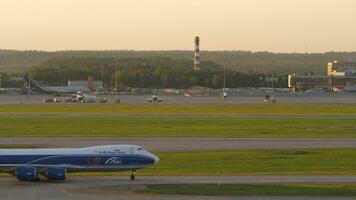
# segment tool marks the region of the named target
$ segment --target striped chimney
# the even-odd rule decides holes
[[[200,40],[199,36],[196,36],[195,39],[195,50],[194,65],[194,70],[199,70],[200,68],[200,56],[201,58],[200,51]]]

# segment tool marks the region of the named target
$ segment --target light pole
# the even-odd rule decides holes
[[[223,89],[225,92],[226,82],[226,67],[224,63],[224,74],[223,85]]]
[[[115,91],[117,93],[115,93],[117,97],[118,89],[118,84],[117,77],[118,73],[117,75],[118,71],[118,65],[116,62],[116,66],[115,79]]]
[[[30,71],[28,74],[28,99],[32,98],[31,97],[31,85],[30,82],[31,84],[30,77]]]
[[[116,65],[115,78],[115,103],[120,103],[120,99],[118,97],[118,79],[117,81],[118,77],[118,63],[114,64]]]
[[[226,87],[226,65],[224,60],[224,67],[223,65],[224,70],[223,75],[224,73],[223,86],[223,91],[222,92],[224,93],[222,94],[224,99],[228,98],[227,97],[227,92],[225,91]]]

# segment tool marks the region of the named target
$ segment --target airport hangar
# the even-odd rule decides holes
[[[356,92],[356,62],[346,62],[334,61],[328,63],[326,69],[326,76],[306,76],[288,75],[288,86],[292,91],[297,92],[301,90],[305,91],[310,89],[314,89],[334,92],[339,91]]]

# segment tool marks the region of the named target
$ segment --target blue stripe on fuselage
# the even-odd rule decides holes
[[[115,166],[126,165],[150,165],[154,164],[154,159],[148,156],[140,155],[100,155],[95,154],[91,155],[0,155],[0,165],[12,165],[10,164],[19,165],[23,164],[36,165],[58,165],[62,164],[71,165],[79,165],[83,166],[88,165]]]

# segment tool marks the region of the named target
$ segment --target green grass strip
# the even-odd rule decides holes
[[[332,115],[356,115],[356,104],[215,104],[209,105],[205,104],[199,105],[184,105],[146,104],[133,105],[127,104],[20,104],[15,105],[0,105],[0,114],[235,114],[268,115]]]
[[[194,118],[190,119],[186,118],[92,118],[77,118],[55,117],[44,118],[12,117],[0,117],[0,137],[258,137],[262,138],[275,137],[356,137],[356,120],[338,119],[240,119]]]
[[[209,184],[184,184],[180,185],[147,185],[145,189],[137,191],[143,193],[174,195],[201,195],[224,196],[336,196],[356,196],[356,185],[337,185],[339,184],[328,185],[312,184],[308,185],[304,184],[294,185],[249,185],[229,184],[225,185]]]
[[[356,174],[356,149],[328,149],[324,150],[275,150],[241,151],[196,152],[164,153],[157,153],[161,160],[159,164],[144,170],[139,170],[139,174],[156,175],[266,175],[303,174],[307,175],[330,174]]]

